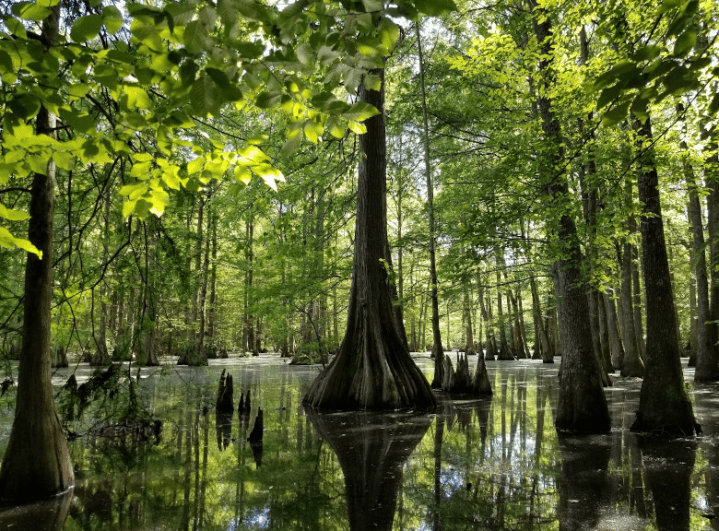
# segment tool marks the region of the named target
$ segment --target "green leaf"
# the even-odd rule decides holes
[[[12,12],[21,19],[34,21],[38,22],[44,20],[50,13],[50,9],[31,2],[20,2],[12,6]]]
[[[73,25],[70,35],[73,41],[78,42],[86,42],[96,37],[99,33],[103,22],[101,16],[93,14],[78,18]]]
[[[189,52],[195,54],[204,51],[208,46],[209,36],[207,32],[207,28],[201,23],[198,21],[191,21],[185,28],[183,36],[183,43]]]
[[[322,125],[312,120],[308,120],[305,124],[303,129],[306,137],[311,143],[318,144],[319,138],[322,134],[324,130]]]
[[[710,116],[716,116],[719,112],[719,93],[715,93],[708,107],[707,112]]]
[[[275,191],[277,191],[276,181],[284,181],[284,177],[280,171],[268,164],[258,164],[260,165],[252,166],[252,170],[264,180],[267,185]]]
[[[217,86],[209,76],[205,75],[201,75],[192,85],[190,93],[190,100],[193,107],[202,117],[208,114],[217,114],[218,109],[222,99],[222,95]]]
[[[0,246],[10,248],[18,247],[36,255],[42,260],[42,252],[38,249],[30,242],[27,240],[19,238],[15,238],[7,229],[0,227]]]
[[[681,34],[677,39],[675,43],[674,50],[674,55],[679,57],[683,57],[689,54],[689,53],[695,45],[697,37],[696,32],[694,28],[690,27]]]
[[[141,182],[137,181],[132,183],[124,185],[118,192],[120,196],[127,196],[131,200],[137,199],[142,196],[147,192],[148,188],[146,182]]]
[[[25,220],[30,218],[29,214],[25,212],[13,209],[8,208],[0,202],[0,217],[12,221],[18,221]]]
[[[357,102],[350,107],[347,111],[343,113],[343,117],[348,120],[360,122],[370,118],[379,114],[379,111],[373,106],[367,103],[361,102]]]
[[[619,84],[614,86],[603,89],[597,102],[597,110],[601,110],[601,109],[615,100],[622,92],[622,88]]]
[[[102,13],[103,21],[107,30],[110,35],[116,34],[122,27],[123,23],[123,19],[122,15],[120,11],[117,7],[111,5],[104,8]]]
[[[398,26],[388,18],[382,18],[378,29],[380,40],[387,50],[393,50],[399,39],[400,33]]]
[[[602,123],[607,126],[615,125],[625,119],[627,115],[631,101],[626,101],[616,105],[606,113],[604,115],[602,118]]]
[[[687,0],[664,0],[660,6],[657,10],[657,16],[671,10],[679,6]]]
[[[219,87],[223,89],[227,89],[231,87],[230,79],[224,71],[214,68],[207,67],[205,71]]]
[[[281,97],[281,94],[277,93],[263,92],[257,96],[255,103],[256,106],[261,109],[265,109],[273,107],[277,103]]]
[[[416,0],[415,5],[418,11],[426,14],[430,16],[439,16],[457,10],[457,7],[453,0]]]
[[[603,74],[596,79],[593,86],[594,90],[597,91],[607,86],[611,85],[621,77],[627,75],[631,76],[634,72],[639,70],[633,61],[626,60],[619,63]]]
[[[128,85],[123,88],[123,89],[127,96],[127,106],[129,110],[144,109],[148,110],[152,108],[152,103],[147,93],[142,88]]]
[[[661,51],[661,47],[656,45],[647,45],[639,48],[635,53],[631,55],[631,59],[637,62],[641,62],[646,60],[650,61],[656,59],[660,55]]]

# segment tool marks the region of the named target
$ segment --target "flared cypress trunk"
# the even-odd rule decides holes
[[[586,433],[602,433],[610,430],[610,422],[608,408],[602,385],[601,371],[592,343],[586,286],[581,274],[581,264],[582,258],[576,226],[565,204],[569,199],[569,189],[563,168],[564,162],[560,124],[553,111],[551,101],[546,94],[552,81],[551,66],[551,17],[533,0],[528,1],[533,13],[534,29],[544,57],[540,62],[539,69],[543,76],[544,89],[537,101],[547,148],[546,167],[551,169],[551,183],[547,187],[552,199],[563,211],[558,220],[553,235],[555,242],[561,246],[561,255],[553,265],[553,276],[558,305],[558,322],[562,356],[559,395],[555,425],[557,430]]]
[[[374,105],[381,113],[365,121],[367,132],[359,138],[361,158],[358,182],[353,271],[346,332],[338,352],[330,364],[314,382],[304,399],[305,404],[318,408],[342,410],[417,408],[433,407],[436,403],[429,384],[410,356],[409,352],[401,338],[395,318],[390,281],[391,258],[387,235],[386,200],[386,150],[384,104],[384,87],[379,91],[368,90],[362,86],[359,91],[361,101]],[[384,79],[383,70],[376,70],[375,74]]]
[[[42,259],[28,252],[25,273],[23,341],[20,360],[15,416],[10,437],[0,470],[0,500],[20,502],[42,499],[65,491],[73,485],[74,477],[65,437],[55,406],[50,370],[51,360],[50,328],[53,281],[53,251],[52,246],[55,178],[55,165],[50,161],[45,174],[35,174],[32,183],[30,204],[29,239],[42,253]],[[54,119],[43,106],[37,116],[37,135],[53,135]],[[43,34],[53,43],[57,34],[58,8],[53,8],[52,14],[43,26]]]
[[[680,361],[679,339],[677,335],[673,297],[663,225],[658,184],[658,175],[651,148],[647,148],[640,160],[639,185],[639,200],[644,204],[640,227],[643,255],[647,332],[645,370],[640,396],[640,402],[636,420],[630,428],[634,431],[646,431],[677,435],[695,435],[695,422],[692,406],[685,388]],[[639,130],[640,138],[648,145],[652,139],[651,121],[648,117]]]

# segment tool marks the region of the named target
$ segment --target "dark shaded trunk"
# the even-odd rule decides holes
[[[686,141],[682,140],[680,144],[682,155],[683,171],[688,190],[688,211],[692,234],[693,248],[696,282],[697,321],[696,330],[696,343],[692,346],[696,357],[695,381],[700,382],[715,381],[719,379],[719,364],[716,357],[710,329],[715,324],[709,324],[711,319],[710,314],[709,288],[706,262],[704,233],[701,208],[694,171],[688,158],[689,156]],[[678,104],[677,111],[682,117],[684,110],[682,104]]]
[[[53,285],[53,225],[55,176],[56,168],[54,162],[49,162],[45,174],[36,173],[33,178],[30,197],[28,238],[42,254],[42,258],[28,252],[25,271],[23,339],[18,375],[15,415],[9,440],[0,469],[0,500],[19,502],[37,500],[61,493],[73,485],[74,477],[64,432],[57,414],[51,378],[51,305]],[[59,6],[55,6],[43,24],[43,34],[47,42],[54,43],[58,33]],[[37,117],[37,134],[53,136],[55,128],[55,120],[45,108],[41,107]]]
[[[411,358],[400,336],[395,319],[392,295],[388,281],[391,265],[391,258],[387,236],[386,201],[386,152],[384,102],[384,87],[379,91],[368,90],[362,86],[359,91],[361,101],[374,105],[381,113],[365,122],[367,132],[359,138],[361,158],[358,182],[353,271],[346,332],[338,352],[330,364],[314,382],[304,399],[305,404],[319,408],[350,410],[363,409],[394,409],[404,407],[425,408],[434,406],[436,402],[427,380]],[[383,70],[373,72],[383,80]]]
[[[593,349],[586,292],[581,273],[582,258],[575,223],[566,207],[569,192],[566,175],[562,169],[564,156],[560,124],[554,114],[551,101],[547,96],[552,83],[551,64],[551,19],[544,9],[539,7],[536,0],[529,0],[537,40],[541,44],[543,58],[540,62],[539,70],[543,77],[544,90],[540,91],[538,103],[548,153],[545,166],[558,174],[553,174],[548,189],[553,203],[561,207],[563,212],[555,225],[553,239],[562,255],[553,263],[553,276],[558,304],[558,319],[562,358],[559,395],[555,425],[559,431],[590,433],[602,433],[610,430],[610,422],[607,404],[602,385],[601,370]]]
[[[680,361],[680,352],[675,315],[673,296],[665,242],[658,184],[658,175],[651,148],[646,148],[639,161],[641,165],[638,184],[639,200],[644,204],[640,228],[642,239],[644,280],[646,299],[647,332],[645,370],[641,391],[639,409],[636,420],[630,429],[634,431],[660,432],[666,434],[691,436],[695,431],[695,422],[692,406],[685,387]],[[647,118],[639,131],[639,139],[648,144],[652,141],[651,119]]]

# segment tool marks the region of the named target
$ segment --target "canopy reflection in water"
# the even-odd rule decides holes
[[[349,526],[353,531],[370,530],[391,530],[402,476],[402,468],[427,431],[432,422],[432,417],[426,414],[357,412],[347,413],[319,413],[307,407],[306,414],[318,432],[334,451],[344,474],[345,480]]]

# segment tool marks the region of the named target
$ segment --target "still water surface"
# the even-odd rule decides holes
[[[537,361],[487,362],[494,398],[462,402],[442,397],[440,407],[433,414],[313,413],[301,407],[301,400],[318,368],[289,366],[276,356],[212,361],[210,368],[167,367],[142,382],[142,396],[155,416],[163,421],[162,438],[141,443],[130,437],[82,437],[69,443],[77,481],[73,492],[62,504],[16,509],[0,514],[0,529],[57,531],[192,530],[486,530],[688,530],[719,529],[719,385],[690,386],[703,436],[664,442],[640,438],[628,431],[636,411],[641,380],[617,380],[607,391],[614,426],[610,435],[578,438],[557,436],[552,421],[557,399],[557,368]],[[223,368],[234,376],[236,409],[240,391],[250,391],[251,407],[248,413],[219,416],[214,409],[218,378]],[[264,431],[261,445],[246,442],[260,407],[263,411]],[[0,420],[0,452],[4,451],[12,418],[6,410]],[[425,354],[415,359],[429,378],[433,364]],[[74,425],[80,432],[90,429],[93,418]],[[61,385],[71,372],[56,372],[57,383]],[[77,372],[80,382],[90,371],[81,366]],[[686,382],[692,382],[693,371],[685,369]]]

